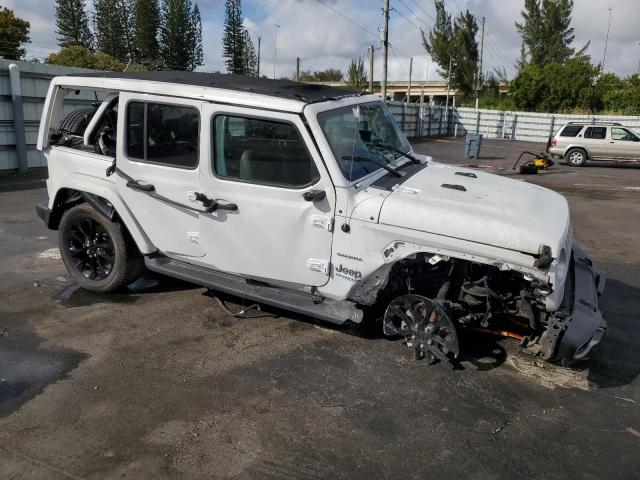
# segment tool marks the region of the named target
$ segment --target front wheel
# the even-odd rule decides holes
[[[585,165],[587,161],[587,154],[583,149],[575,148],[568,151],[565,158],[570,166],[580,167]]]
[[[110,221],[90,206],[84,203],[67,210],[64,214],[59,225],[59,245],[62,259],[67,269],[77,283],[85,289],[101,293],[112,292],[134,281],[141,272],[143,264],[141,256],[121,223]]]

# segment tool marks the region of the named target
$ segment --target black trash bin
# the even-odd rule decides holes
[[[465,140],[465,149],[464,158],[469,159],[475,159],[479,158],[483,135],[475,133],[467,133]]]

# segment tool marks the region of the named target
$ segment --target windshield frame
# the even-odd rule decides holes
[[[349,178],[349,173],[340,167],[341,155],[331,143],[330,139],[325,130],[325,124],[328,114],[342,112],[342,115],[348,114],[350,110],[360,107],[380,107],[386,119],[390,120],[389,125],[396,136],[400,145],[400,152],[412,154],[412,148],[410,143],[389,108],[378,96],[368,95],[358,101],[342,102],[331,102],[337,104],[331,105],[324,104],[326,108],[319,108],[318,104],[313,106],[317,128],[314,132],[316,136],[321,138],[326,147],[324,154],[329,153],[334,160],[336,169],[339,173],[341,180],[346,181],[346,185],[351,186],[355,184],[360,184],[369,179],[374,182],[379,176],[390,175],[384,168],[378,166],[373,170],[354,177]],[[387,155],[383,154],[383,148],[378,149],[365,143],[359,135],[357,140],[360,147],[365,146],[367,155],[379,161],[387,160],[392,168],[399,169],[412,162],[398,153],[391,152]]]

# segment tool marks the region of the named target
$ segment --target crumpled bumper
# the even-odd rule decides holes
[[[586,357],[593,347],[600,343],[606,332],[607,324],[598,307],[598,300],[604,289],[605,283],[605,276],[594,267],[591,261],[580,248],[574,245],[569,273],[567,277],[563,299],[560,307],[549,320],[548,327],[540,339],[541,355],[545,359],[567,365],[582,359]]]

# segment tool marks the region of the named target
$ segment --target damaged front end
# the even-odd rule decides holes
[[[408,346],[414,350],[416,358],[426,358],[430,360],[455,360],[459,353],[458,333],[467,330],[481,331],[519,340],[524,352],[540,356],[547,361],[567,365],[584,358],[602,339],[606,331],[606,324],[598,307],[598,297],[603,291],[605,280],[582,251],[574,247],[570,259],[559,308],[549,311],[548,298],[553,291],[552,287],[521,272],[466,260],[425,253],[415,253],[395,263],[378,298],[378,302],[387,305],[383,320],[383,330],[386,335],[404,338]],[[554,292],[559,300],[560,292]]]
[[[523,346],[526,351],[540,355],[543,359],[567,365],[585,358],[594,346],[600,343],[606,332],[607,325],[598,307],[598,300],[604,289],[605,277],[594,267],[592,262],[578,247],[574,246],[568,274],[565,283],[563,298],[560,308],[549,316],[547,327],[540,337],[534,341],[526,342]]]

